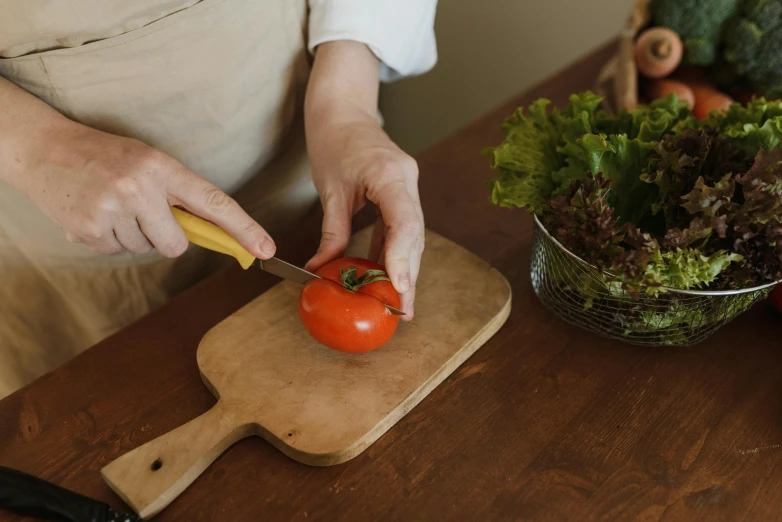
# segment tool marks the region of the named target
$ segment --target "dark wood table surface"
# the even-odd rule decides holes
[[[604,339],[565,324],[541,307],[532,291],[529,274],[531,221],[522,211],[494,208],[482,183],[492,175],[481,149],[501,141],[500,123],[513,109],[543,95],[562,105],[570,93],[591,87],[598,70],[614,49],[609,45],[518,97],[419,155],[421,195],[429,227],[487,259],[510,280],[515,294],[510,318],[497,334],[410,413],[355,460],[329,468],[309,468],[290,460],[260,438],[245,439],[231,448],[155,519],[162,521],[298,521],[319,520],[364,521],[654,520],[782,520],[782,321],[763,302],[700,345],[688,348],[640,348]],[[205,412],[216,401],[200,381],[194,355],[201,336],[211,327],[277,281],[260,271],[244,272],[237,267],[223,271],[61,367],[0,402],[0,464],[20,469],[126,510],[98,473],[107,462]],[[319,222],[316,216],[279,245],[281,257],[303,263],[318,243]]]

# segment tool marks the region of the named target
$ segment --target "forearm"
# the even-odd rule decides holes
[[[34,161],[44,135],[52,128],[70,121],[44,102],[0,76],[0,181],[4,181],[10,185],[21,189],[26,175]]]
[[[377,120],[377,113],[379,82],[379,62],[366,45],[358,42],[344,40],[324,43],[316,48],[314,64],[308,85],[305,106],[305,118],[310,122],[323,120],[352,122],[358,119],[366,119]]]

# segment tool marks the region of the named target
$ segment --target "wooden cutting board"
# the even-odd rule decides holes
[[[497,331],[508,317],[512,294],[505,278],[480,258],[428,229],[417,290],[415,320],[401,323],[393,339],[381,348],[364,354],[346,354],[323,347],[310,337],[298,321],[297,304],[301,286],[284,280],[208,331],[197,349],[197,361],[204,382],[219,400],[213,408],[186,424],[121,456],[101,470],[105,480],[142,518],[158,513],[199,476],[228,446],[249,435],[260,435],[291,458],[308,465],[327,466],[342,463],[358,455],[407,413]],[[355,236],[347,255],[366,256],[371,229],[365,229]]]

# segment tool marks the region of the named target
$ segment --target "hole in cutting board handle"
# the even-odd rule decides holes
[[[158,458],[151,464],[150,469],[153,471],[155,471],[160,470],[163,464],[162,459]]]

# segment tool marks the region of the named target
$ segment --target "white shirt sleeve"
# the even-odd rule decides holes
[[[325,42],[339,40],[352,40],[366,44],[381,62],[380,81],[389,82],[405,77],[422,74],[430,70],[437,61],[437,51],[434,30],[434,22],[437,0],[309,0],[308,47],[310,53],[319,45]]]

